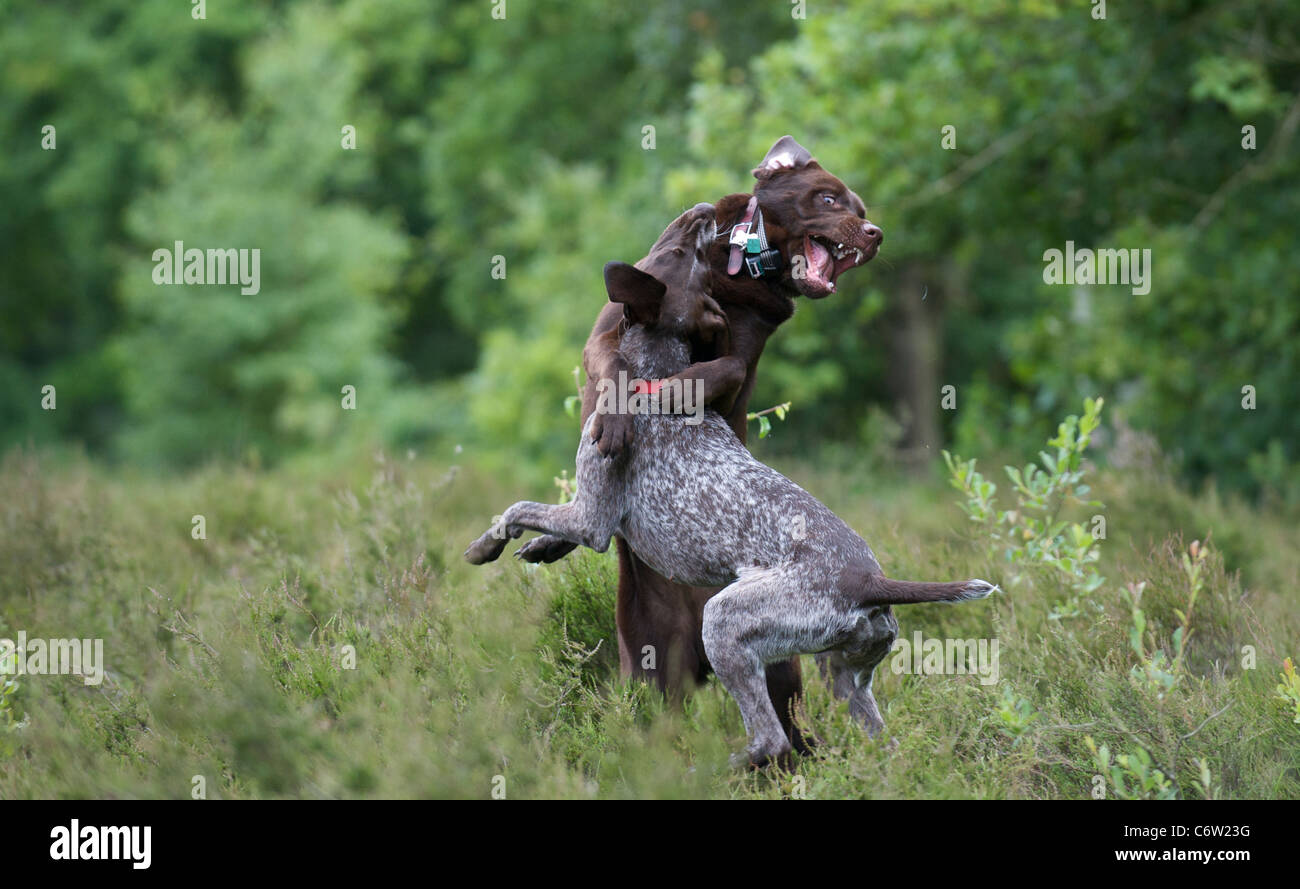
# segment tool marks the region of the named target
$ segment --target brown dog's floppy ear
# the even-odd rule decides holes
[[[652,275],[623,262],[611,261],[604,266],[604,275],[607,291],[610,301],[623,304],[625,318],[632,324],[652,324],[658,319],[666,290],[666,286]]]
[[[753,170],[753,175],[758,179],[763,179],[780,170],[802,167],[812,161],[812,155],[788,134],[777,141],[769,150],[760,165]]]

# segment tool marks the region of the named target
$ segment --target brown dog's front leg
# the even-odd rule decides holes
[[[789,739],[794,750],[803,755],[810,754],[816,742],[812,736],[803,734],[794,718],[795,708],[802,695],[802,678],[800,660],[797,655],[788,660],[767,665],[766,670],[766,679],[768,691],[782,728]]]
[[[745,378],[746,370],[744,363],[740,359],[730,356],[695,364],[668,378],[660,389],[660,411],[664,413],[682,412],[688,405],[678,404],[668,394],[679,393],[684,397],[686,392],[699,393],[698,398],[692,395],[690,408],[700,404],[710,407],[724,416],[730,412]],[[680,386],[667,385],[672,380],[680,381]]]
[[[621,675],[651,681],[671,699],[680,699],[682,693],[707,676],[700,636],[699,609],[694,603],[698,597],[701,602],[714,591],[682,585],[661,576],[639,559],[622,538],[616,538],[619,566],[617,593],[616,620]]]
[[[598,333],[593,332],[584,351],[584,367],[588,375],[588,384],[584,392],[583,423],[593,411],[596,415],[591,428],[591,438],[602,456],[613,457],[625,450],[632,437],[632,417],[625,413],[603,413],[596,410],[598,389],[600,385],[618,387],[621,381],[631,382],[628,364],[619,351],[620,336],[617,327]],[[616,404],[625,403],[616,390],[612,393]]]

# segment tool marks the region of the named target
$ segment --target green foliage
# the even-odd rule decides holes
[[[1005,467],[1016,497],[1016,508],[998,511],[995,500],[997,486],[976,470],[974,458],[966,462],[943,451],[951,484],[966,496],[966,502],[959,504],[984,538],[991,558],[1000,558],[1007,575],[1006,586],[1013,591],[1032,570],[1049,570],[1068,580],[1070,596],[1052,611],[1055,619],[1079,616],[1089,598],[1104,582],[1095,566],[1100,554],[1097,541],[1085,524],[1060,518],[1061,509],[1073,503],[1098,508],[1103,505],[1096,500],[1084,501],[1091,489],[1084,482],[1083,456],[1098,425],[1103,399],[1086,399],[1083,416],[1067,416],[1047,445],[1055,451],[1039,451],[1042,467],[1030,462],[1023,470],[1010,466]]]
[[[0,99],[0,131],[6,145],[6,162],[0,166],[0,193],[5,194],[5,212],[0,215],[0,443],[76,439],[104,449],[123,422],[120,371],[107,347],[126,322],[116,297],[119,272],[127,255],[138,255],[126,231],[125,214],[140,190],[156,179],[166,154],[165,144],[186,138],[183,121],[172,119],[176,98],[194,91],[216,108],[229,109],[239,103],[239,55],[267,26],[270,18],[261,3],[230,4],[199,28],[169,0],[107,0],[91,9],[64,2],[32,4],[5,0],[0,7],[6,25],[0,35],[0,78],[7,85]],[[57,387],[58,410],[42,411],[38,392],[44,384]],[[43,147],[46,126],[55,127],[53,149]]]
[[[1154,629],[1148,629],[1146,616],[1140,605],[1146,582],[1130,583],[1121,594],[1130,609],[1132,623],[1129,630],[1129,646],[1139,662],[1132,669],[1132,675],[1157,693],[1159,699],[1180,680],[1192,632],[1191,619],[1194,607],[1204,585],[1203,572],[1211,549],[1194,540],[1187,552],[1182,554],[1181,566],[1187,583],[1187,599],[1183,608],[1175,608],[1173,612],[1179,623],[1166,647],[1158,640]]]
[[[5,677],[0,680],[0,757],[7,757],[12,756],[16,749],[15,740],[12,736],[23,728],[24,721],[16,715],[15,705],[19,684],[16,679]]]
[[[747,422],[759,421],[759,439],[767,438],[771,431],[771,420],[769,415],[775,415],[779,421],[784,421],[791,406],[791,401],[756,412],[749,412],[746,417]]]
[[[1191,98],[1199,100],[1209,99],[1223,104],[1233,114],[1239,117],[1279,110],[1282,106],[1281,98],[1270,81],[1267,69],[1259,60],[1233,55],[1209,55],[1198,59],[1194,67],[1195,81],[1191,90]]]
[[[161,480],[50,455],[10,454],[0,470],[0,614],[33,637],[78,631],[104,640],[107,674],[100,689],[85,688],[77,677],[27,676],[8,707],[23,729],[0,734],[0,796],[6,799],[61,797],[189,798],[194,774],[206,776],[208,798],[487,798],[500,774],[509,798],[785,798],[796,792],[790,782],[729,770],[728,755],[744,745],[744,727],[733,701],[715,680],[670,705],[650,685],[619,681],[613,613],[616,562],[609,554],[575,553],[553,566],[524,566],[509,558],[479,569],[465,564],[459,553],[520,490],[467,458],[457,473],[433,461],[371,452],[312,465],[291,461],[270,469],[214,467]],[[1239,509],[1203,495],[1190,501],[1188,514],[1219,541],[1247,531],[1266,545],[1249,561],[1261,584],[1240,587],[1218,546],[1206,557],[1179,680],[1161,696],[1130,676],[1129,611],[1110,585],[1095,594],[1104,607],[1086,633],[1071,634],[1045,616],[1069,582],[1053,572],[980,609],[913,609],[900,617],[909,636],[1000,639],[1002,691],[988,692],[975,676],[910,676],[881,669],[874,682],[887,719],[887,736],[870,741],[805,659],[806,720],[822,743],[818,757],[798,764],[806,798],[1086,798],[1098,769],[1081,735],[1136,758],[1139,746],[1182,797],[1268,798],[1300,796],[1294,764],[1300,755],[1293,703],[1283,710],[1274,683],[1236,666],[1242,638],[1270,651],[1289,644],[1299,628],[1284,586],[1268,579],[1295,576],[1300,555],[1284,544],[1294,527],[1283,514]],[[950,508],[939,485],[800,462],[783,468],[869,537],[889,572],[908,577],[973,576],[985,555],[952,535]],[[1116,577],[1151,579],[1141,602],[1150,628],[1176,627],[1189,599],[1182,543],[1157,543],[1117,522],[1110,528]],[[1164,480],[1099,471],[1088,479],[1116,512],[1185,495]],[[208,517],[208,540],[192,540],[187,519],[198,510]],[[1125,791],[1137,795],[1138,779],[1124,771]]]
[[[372,176],[365,153],[343,165],[338,128],[325,123],[352,119],[346,98],[358,91],[359,66],[339,50],[345,36],[335,20],[302,8],[291,17],[285,32],[249,55],[246,103],[257,111],[239,120],[201,100],[186,102],[173,111],[188,137],[163,149],[167,164],[156,187],[135,197],[127,216],[128,231],[141,257],[126,262],[120,291],[126,324],[113,352],[122,377],[131,428],[120,437],[123,451],[146,462],[196,461],[211,453],[214,442],[224,442],[235,458],[250,452],[268,458],[309,445],[318,447],[346,436],[357,415],[340,408],[342,386],[355,386],[359,407],[374,423],[397,381],[397,367],[383,350],[396,316],[382,299],[394,283],[407,246],[397,227],[332,194],[348,183]],[[146,256],[178,239],[195,246],[261,248],[261,291],[247,296],[232,286],[156,286]]]
[[[1277,697],[1281,699],[1289,709],[1294,710],[1294,722],[1300,725],[1300,676],[1297,672],[1292,659],[1288,657],[1283,662],[1283,670],[1280,675],[1282,680],[1276,687]]]
[[[1169,800],[1178,798],[1178,790],[1159,768],[1155,768],[1150,754],[1140,746],[1131,754],[1120,754],[1112,760],[1109,748],[1103,743],[1099,748],[1089,735],[1085,740],[1094,757],[1101,774],[1109,780],[1111,790],[1119,800]]]
[[[1171,662],[1164,649],[1154,642],[1149,642],[1146,619],[1140,607],[1144,584],[1130,584],[1123,594],[1131,609],[1132,625],[1129,632],[1130,648],[1140,662],[1132,668],[1133,676],[1153,689],[1161,696],[1179,680],[1176,662]],[[1180,627],[1174,634],[1173,645],[1180,657],[1182,652],[1184,628]]]
[[[760,155],[769,131],[802,134],[828,169],[845,172],[888,235],[880,260],[845,280],[840,295],[797,314],[798,337],[783,328],[766,355],[759,398],[793,397],[809,407],[808,435],[844,434],[837,419],[871,401],[892,406],[907,393],[887,384],[888,357],[898,343],[921,342],[942,364],[939,379],[963,392],[963,409],[949,415],[955,451],[1023,450],[1045,434],[1044,419],[1061,415],[1085,392],[1103,392],[1119,418],[1154,437],[1188,477],[1300,504],[1293,418],[1283,396],[1300,360],[1296,254],[1285,247],[1300,155],[1291,147],[1296,97],[1288,64],[1260,49],[1294,28],[1295,5],[1279,0],[1243,7],[1157,2],[1143,21],[1113,16],[1101,27],[1065,0],[1032,4],[855,0],[818,13],[792,41],[776,44],[744,70],[708,59],[693,95],[692,130],[700,146],[698,171],[677,174],[678,194],[694,194]],[[1147,295],[1111,287],[1053,287],[1043,284],[1043,252],[1071,240],[1080,246],[1150,248],[1154,283]],[[1241,410],[1242,387],[1273,394],[1252,413]],[[934,411],[932,390],[906,397],[908,412]],[[1259,150],[1242,150],[1242,124],[1258,128]],[[942,127],[956,127],[956,149],[938,149]],[[909,309],[929,289],[921,311]]]
[[[591,688],[618,669],[618,653],[615,620],[616,563],[611,552],[600,554],[581,548],[552,570],[558,575],[552,582],[546,621],[538,639],[545,663],[554,671],[566,666]],[[575,651],[582,655],[574,661]]]
[[[806,705],[824,755],[800,766],[811,798],[925,796],[1082,797],[1093,770],[1076,733],[1130,753],[1104,766],[1112,794],[1296,797],[1300,687],[1290,658],[1278,686],[1236,669],[1243,638],[1275,651],[1294,640],[1295,515],[1300,493],[1293,383],[1300,374],[1300,256],[1292,245],[1299,166],[1293,48],[1297,9],[1286,0],[1212,6],[1164,0],[1099,25],[1066,0],[845,0],[796,23],[782,4],[674,0],[639,9],[605,3],[515,4],[499,23],[479,4],[394,0],[268,3],[229,0],[200,24],[169,0],[0,3],[0,127],[6,147],[0,188],[0,447],[33,439],[36,449],[5,454],[0,478],[0,613],[33,632],[73,626],[109,639],[110,677],[95,695],[64,677],[5,678],[0,702],[0,796],[188,796],[192,774],[207,774],[214,796],[483,796],[499,773],[512,797],[784,796],[791,788],[723,766],[744,735],[734,704],[714,682],[671,709],[642,685],[616,681],[611,557],[576,553],[557,566],[468,570],[458,553],[520,482],[540,490],[573,453],[577,405],[569,372],[605,296],[599,270],[607,259],[635,260],[683,207],[751,187],[748,171],[777,136],[790,131],[862,195],[888,235],[886,251],[826,300],[804,303],[768,345],[753,403],[801,406],[772,444],[767,411],[755,411],[763,447],[836,456],[788,467],[880,547],[899,576],[970,576],[996,566],[1013,595],[984,609],[916,610],[908,624],[944,636],[998,633],[1011,653],[994,706],[963,677],[877,677],[895,746],[869,743],[821,683],[810,682]],[[961,410],[940,417],[955,453],[1025,453],[1083,393],[1104,393],[1110,419],[1105,468],[1082,475],[1096,414],[1061,426],[1038,462],[1008,471],[1012,504],[968,461],[947,459],[980,545],[954,540],[940,491],[869,471],[909,437],[935,392],[908,384],[923,370],[958,388]],[[1152,289],[1050,287],[1042,282],[1042,251],[1065,243],[1152,250]],[[151,252],[173,245],[261,248],[262,291],[153,285]],[[1067,511],[1096,500],[1107,502],[1109,585],[1098,574],[1096,541]],[[58,441],[121,459],[111,472],[48,446]],[[1165,457],[1144,463],[1123,444],[1127,429]],[[210,539],[191,540],[186,518],[206,514]],[[357,387],[357,412],[340,410],[341,386]],[[58,410],[40,409],[41,386],[57,387]],[[340,147],[341,126],[356,126],[358,150]],[[44,126],[57,126],[57,150],[41,148]],[[154,468],[205,466],[161,480]],[[412,447],[403,461],[372,446]]]
[[[672,0],[649,8],[613,7],[599,0],[513,6],[504,22],[467,3],[360,0],[271,4],[232,0],[199,24],[164,0],[104,0],[89,11],[70,3],[2,4],[0,128],[9,148],[0,178],[0,443],[74,441],[139,465],[193,464],[215,456],[265,461],[351,443],[357,426],[393,445],[432,440],[537,473],[572,454],[573,425],[547,408],[569,396],[566,376],[605,297],[598,270],[609,259],[635,260],[681,208],[750,187],[749,170],[776,136],[790,131],[861,194],[888,235],[886,251],[827,300],[804,304],[767,347],[755,404],[801,403],[777,445],[791,453],[814,438],[833,451],[876,445],[877,418],[902,425],[902,444],[917,448],[915,419],[930,411],[958,453],[1027,449],[1084,392],[1104,392],[1116,421],[1150,437],[1187,478],[1296,508],[1300,494],[1294,415],[1285,396],[1300,370],[1299,266],[1289,239],[1300,155],[1293,148],[1297,107],[1285,35],[1295,32],[1296,9],[1285,0],[1202,8],[1185,0],[1160,0],[1140,20],[1114,15],[1102,27],[1067,1],[845,0],[798,22],[778,3],[758,8],[731,0]],[[265,281],[255,297],[220,287],[157,287],[150,281],[150,253],[179,239],[195,247],[260,247]],[[1151,290],[1049,287],[1042,282],[1042,252],[1070,239],[1080,246],[1150,248],[1154,265]],[[961,392],[962,410],[938,414],[931,390],[908,385],[917,361]],[[357,386],[358,413],[342,413],[337,402],[342,384]],[[59,410],[41,410],[40,390],[55,385]],[[356,127],[357,151],[340,147],[341,126]],[[42,150],[44,126],[57,126],[57,150]],[[1243,126],[1255,127],[1258,149],[1241,147]],[[1256,407],[1243,410],[1243,386],[1255,387]],[[955,127],[955,148],[939,144],[946,126]]]
[[[572,460],[578,433],[576,421],[557,409],[575,390],[571,369],[606,298],[601,271],[605,262],[614,258],[634,261],[641,257],[669,219],[629,217],[625,206],[643,204],[656,186],[649,180],[618,186],[593,166],[569,168],[542,161],[535,175],[539,191],[516,203],[514,217],[491,233],[494,251],[508,257],[504,280],[487,279],[487,256],[483,259],[481,287],[491,288],[496,308],[511,307],[511,322],[490,329],[482,336],[479,365],[466,381],[467,427],[457,432],[471,438],[476,451],[513,463],[523,460],[530,465],[550,466]],[[564,250],[552,249],[555,231],[570,231]],[[522,254],[535,257],[526,263],[514,258]],[[587,221],[575,229],[572,220],[582,217]],[[511,441],[508,451],[500,446]]]
[[[1028,700],[1017,696],[1009,685],[1004,684],[994,712],[999,721],[998,730],[1004,735],[1012,740],[1012,748],[1018,746],[1033,723],[1038,719],[1039,715]]]

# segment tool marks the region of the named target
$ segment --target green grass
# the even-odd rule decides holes
[[[0,798],[189,797],[201,775],[207,797],[490,797],[498,775],[509,798],[763,797],[855,798],[946,797],[1089,798],[1100,770],[1086,738],[1116,755],[1145,750],[1178,795],[1205,796],[1201,763],[1210,770],[1209,795],[1224,797],[1300,797],[1300,726],[1276,691],[1283,657],[1297,655],[1300,567],[1293,520],[1206,495],[1192,496],[1157,475],[1098,474],[1091,480],[1108,520],[1096,614],[1061,623],[1046,617],[1065,591],[1048,575],[979,603],[898,608],[903,635],[999,639],[1001,683],[985,687],[973,676],[911,676],[878,670],[876,687],[887,724],[885,736],[870,742],[817,679],[813,660],[805,657],[806,722],[821,740],[820,754],[791,774],[732,772],[727,755],[745,745],[738,710],[714,680],[674,707],[641,684],[619,682],[613,628],[614,559],[586,552],[538,569],[508,559],[481,569],[464,565],[459,554],[495,514],[519,496],[555,498],[548,484],[516,485],[420,456],[369,455],[351,462],[291,465],[268,471],[220,466],[172,479],[108,469],[80,458],[15,451],[0,466],[0,637],[102,637],[108,676],[97,689],[72,676],[20,676],[14,693],[0,696]],[[862,532],[891,576],[918,579],[999,578],[999,566],[969,534],[953,493],[936,479],[913,480],[863,467],[820,473],[798,463],[781,467]],[[1187,594],[1180,560],[1188,542],[1211,540],[1206,581],[1193,613],[1184,676],[1163,697],[1134,678],[1123,584],[1144,580],[1147,623],[1167,641]],[[207,540],[191,539],[191,516],[205,516]],[[1257,668],[1243,669],[1243,646],[1255,646]]]

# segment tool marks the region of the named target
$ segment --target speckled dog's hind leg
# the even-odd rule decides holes
[[[792,746],[779,719],[767,689],[765,666],[803,651],[815,651],[831,643],[843,622],[833,612],[832,596],[810,590],[806,572],[788,567],[751,570],[709,600],[704,609],[702,636],[711,667],[738,704],[750,738],[748,750],[751,763],[760,766],[772,761],[786,762]]]

